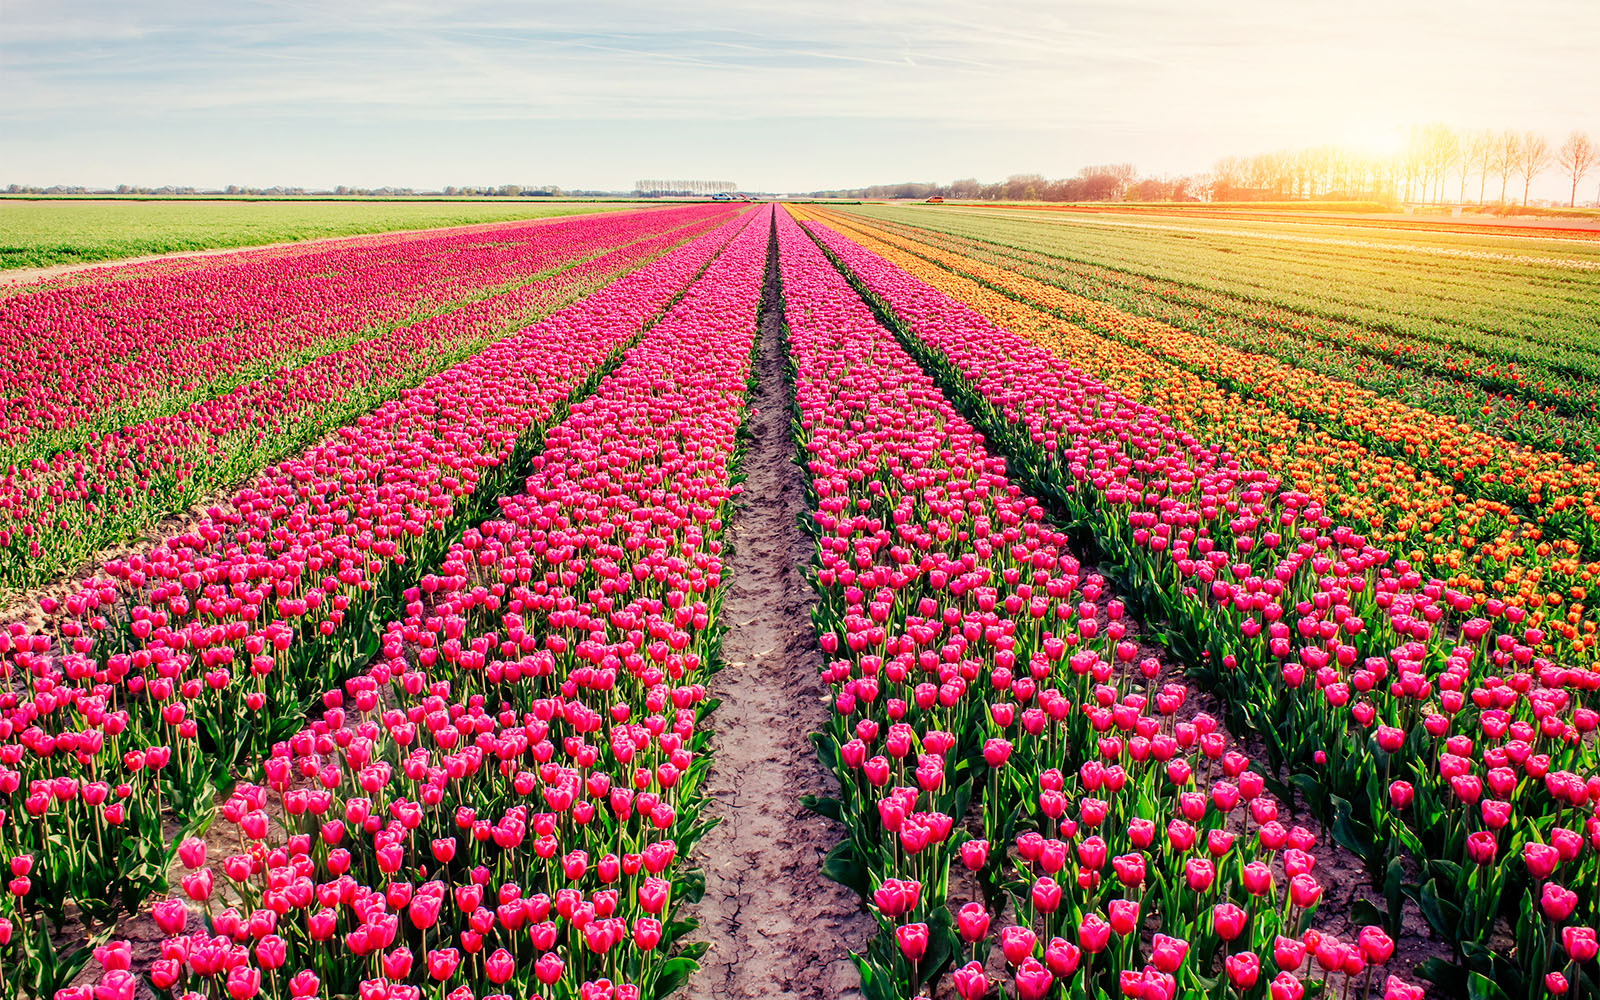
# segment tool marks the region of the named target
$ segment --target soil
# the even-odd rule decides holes
[[[846,953],[868,940],[874,928],[852,891],[825,878],[819,869],[828,850],[843,837],[843,829],[800,806],[799,795],[835,793],[833,781],[816,759],[807,735],[824,724],[828,710],[809,613],[813,600],[800,568],[810,562],[811,544],[795,521],[805,507],[804,484],[789,435],[790,391],[783,376],[782,316],[774,272],[769,271],[752,413],[747,426],[752,435],[742,468],[747,476],[738,512],[730,528],[732,577],[721,608],[729,628],[723,649],[725,668],[714,678],[713,693],[724,701],[714,717],[713,768],[706,788],[720,822],[696,849],[706,868],[707,893],[696,909],[701,925],[695,939],[711,943],[700,970],[690,980],[685,994],[693,999],[858,997],[858,976]]]

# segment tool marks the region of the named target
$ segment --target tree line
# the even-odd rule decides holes
[[[1460,130],[1440,123],[1413,128],[1401,152],[1382,157],[1332,145],[1218,160],[1212,171],[1211,182],[1215,200],[1251,200],[1259,197],[1305,199],[1329,198],[1374,199],[1436,204],[1497,204],[1520,203],[1526,207],[1533,180],[1553,168],[1570,183],[1569,206],[1575,207],[1579,185],[1600,161],[1600,147],[1587,133],[1574,130],[1558,148],[1541,132],[1506,129]]]
[[[941,198],[1022,201],[1272,201],[1305,200],[1477,204],[1527,203],[1533,180],[1554,168],[1570,183],[1569,204],[1575,207],[1580,184],[1600,163],[1600,145],[1583,131],[1573,131],[1558,148],[1538,131],[1462,130],[1437,123],[1413,128],[1403,149],[1394,155],[1374,155],[1346,146],[1326,145],[1219,159],[1210,172],[1189,175],[1139,177],[1132,163],[1086,166],[1071,178],[1047,179],[1038,173],[1014,174],[1002,182],[982,183],[972,177],[945,184],[913,182],[814,192],[815,197],[907,199]]]

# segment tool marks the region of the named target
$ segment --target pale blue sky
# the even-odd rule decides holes
[[[997,178],[1019,170],[1065,176],[1084,163],[1131,159],[1143,172],[1205,170],[1218,156],[1326,141],[1393,144],[1413,121],[1543,129],[1555,144],[1575,126],[1600,136],[1600,3],[1589,0],[1301,3],[1294,0],[1129,0],[1115,3],[973,2],[623,3],[83,2],[72,0],[0,0],[0,183],[399,185],[554,183],[567,187],[627,188],[639,177],[729,178],[750,189],[787,191],[910,179]]]

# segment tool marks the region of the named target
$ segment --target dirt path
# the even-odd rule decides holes
[[[692,1000],[793,997],[806,1000],[857,995],[857,976],[845,953],[863,944],[873,931],[854,894],[822,876],[819,865],[842,832],[799,806],[799,795],[835,791],[806,737],[825,721],[827,709],[808,613],[813,600],[798,567],[810,562],[810,543],[794,519],[805,508],[803,483],[789,435],[790,393],[781,372],[784,357],[775,273],[769,272],[754,405],[760,412],[749,420],[753,437],[744,460],[745,491],[731,530],[733,578],[723,602],[726,668],[714,678],[714,693],[724,701],[714,717],[713,768],[707,786],[721,823],[696,847],[707,873],[707,892],[695,912],[703,925],[694,937],[711,945],[685,993]]]

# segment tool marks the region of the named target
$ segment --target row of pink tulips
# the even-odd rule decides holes
[[[702,830],[706,680],[716,661],[723,530],[737,492],[734,470],[770,231],[770,209],[742,231],[678,303],[549,435],[523,493],[501,500],[499,517],[463,533],[434,573],[405,595],[404,617],[387,625],[382,661],[325,696],[323,717],[272,750],[265,785],[236,790],[223,815],[238,827],[240,853],[217,860],[196,840],[179,853],[192,872],[156,913],[168,935],[150,972],[153,984],[177,997],[576,997],[611,1000],[663,997],[684,980],[702,946],[681,944],[694,923],[678,914],[700,885],[686,858]],[[129,995],[128,962],[109,950],[99,986],[63,990],[57,1000]]]
[[[29,688],[0,696],[0,854],[30,858],[29,882],[14,894],[15,914],[61,918],[68,903],[95,920],[132,905],[162,883],[171,840],[162,831],[164,802],[183,820],[209,814],[210,788],[296,730],[308,697],[338,684],[378,651],[385,624],[400,607],[400,595],[442,559],[450,539],[489,510],[573,399],[589,392],[606,364],[666,310],[748,220],[744,215],[395,398],[297,458],[272,466],[192,530],[139,557],[117,560],[64,603],[62,624],[52,635],[14,627],[4,636],[3,668]]]
[[[1175,646],[1222,692],[1236,721],[1262,732],[1278,761],[1303,775],[1295,783],[1325,814],[1346,845],[1368,857],[1390,896],[1388,919],[1395,926],[1406,896],[1457,950],[1456,967],[1435,963],[1423,971],[1454,989],[1527,998],[1572,990],[1595,993],[1594,936],[1600,892],[1600,788],[1594,756],[1596,674],[1555,664],[1535,654],[1542,636],[1521,624],[1522,610],[1491,600],[1480,617],[1471,598],[1425,577],[1335,521],[1313,498],[1287,491],[1268,472],[1240,468],[1224,452],[1175,432],[1160,414],[1126,399],[827,229],[811,230],[900,327],[922,359],[1007,449],[1032,486],[1046,492],[1123,572],[1145,611],[1170,623]],[[1419,860],[1416,876],[1408,876],[1402,852]]]
[[[392,327],[342,346],[327,344],[316,356],[238,384],[223,394],[204,394],[187,405],[88,439],[71,450],[53,452],[8,472],[0,488],[0,581],[14,586],[35,583],[81,564],[102,548],[220,488],[247,478],[265,463],[290,454],[431,373],[470,356],[488,342],[576,298],[728,215],[726,210],[703,209],[687,220],[672,214],[640,213],[612,220],[598,245],[581,246],[584,230],[562,231],[572,238],[548,247],[533,242],[523,260],[528,276],[543,270],[543,276],[449,312]]]
[[[92,281],[63,285],[58,281],[12,291],[0,302],[0,444],[16,454],[48,458],[56,445],[172,411],[171,400],[211,395],[284,366],[284,358],[309,359],[343,342],[532,277],[637,239],[640,213],[620,213],[321,241],[193,259],[174,269],[129,264],[97,271]],[[696,209],[672,209],[651,224],[694,218]],[[12,457],[0,464],[24,464]]]
[[[1096,575],[1085,576],[1037,502],[1007,480],[1004,467],[796,224],[783,217],[779,231],[784,298],[795,371],[798,444],[811,480],[821,602],[815,617],[837,710],[818,750],[841,780],[841,799],[816,806],[846,823],[850,838],[829,858],[829,872],[861,890],[879,921],[880,934],[856,960],[869,998],[929,995],[949,972],[949,989],[967,1000],[988,996],[993,986],[984,959],[997,937],[1010,991],[1029,1000],[1049,996],[1297,996],[1326,979],[1366,981],[1389,959],[1394,943],[1376,926],[1351,943],[1305,930],[1321,894],[1309,832],[1283,824],[1260,776],[1206,716],[1181,717],[1186,691],[1128,638],[1122,607]],[[1387,996],[1412,997],[1414,989],[1391,978]]]

